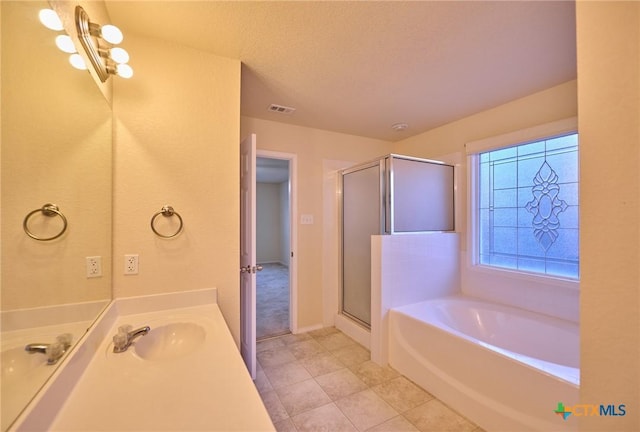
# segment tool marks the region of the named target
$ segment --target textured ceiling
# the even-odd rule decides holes
[[[112,22],[128,33],[138,33],[169,40],[242,61],[242,115],[393,141],[405,138],[478,112],[576,78],[575,5],[573,1],[465,1],[384,1],[380,2],[358,1],[255,2],[235,1],[106,1]],[[266,109],[273,103],[297,108],[292,115],[275,114]],[[405,121],[410,127],[401,133],[391,130],[391,124]]]

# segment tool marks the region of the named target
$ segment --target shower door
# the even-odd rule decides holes
[[[362,165],[352,170],[344,170],[342,179],[342,312],[352,318],[369,327],[371,323],[371,236],[382,234],[383,225],[383,168],[379,160],[370,164]]]
[[[391,235],[433,231],[454,231],[454,167],[441,162],[398,155],[387,155],[375,161],[361,164],[342,171],[342,222],[341,313],[367,327],[371,326],[371,236],[385,234]]]

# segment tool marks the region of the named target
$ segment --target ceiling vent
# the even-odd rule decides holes
[[[271,104],[268,109],[271,112],[285,114],[289,115],[293,113],[296,109],[294,108],[275,104]]]
[[[405,131],[409,127],[407,123],[396,123],[391,126],[391,127],[394,131],[399,132]]]

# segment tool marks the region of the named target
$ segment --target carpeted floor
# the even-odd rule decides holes
[[[256,324],[256,336],[258,340],[288,333],[290,331],[289,322],[289,271],[287,267],[280,264],[262,264],[263,270],[257,273]]]

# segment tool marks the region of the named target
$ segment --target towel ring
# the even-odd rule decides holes
[[[66,218],[59,210],[58,206],[54,204],[48,203],[44,204],[42,208],[36,209],[27,214],[23,222],[23,228],[26,234],[30,237],[36,240],[41,241],[48,241],[56,239],[60,237],[66,231],[68,223]],[[28,221],[30,217],[40,211],[44,216],[50,217],[59,216],[63,222],[63,226],[61,231],[57,235],[47,238],[39,237],[34,234],[29,230],[28,225]]]
[[[183,225],[183,220],[179,214],[171,206],[165,205],[159,212],[155,213],[151,219],[151,228],[154,233],[160,237],[165,238],[172,238],[178,235],[182,231]],[[165,235],[160,233],[156,230],[154,225],[156,219],[160,214],[166,217],[177,216],[179,220],[179,226],[175,233],[169,235]]]

